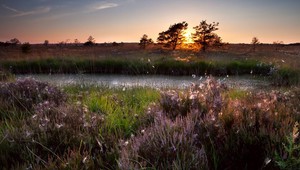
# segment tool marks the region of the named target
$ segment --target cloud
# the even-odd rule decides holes
[[[19,11],[16,9],[6,6],[7,5],[2,5],[2,7],[9,10],[17,13],[18,13],[22,11]]]
[[[117,7],[120,5],[116,3],[112,3],[102,2],[100,3],[96,3],[90,4],[88,5],[89,11],[90,12],[98,11],[101,10],[111,8]]]
[[[20,11],[11,7],[4,5],[1,6],[5,8],[6,8],[6,9],[11,11],[15,13],[16,14],[11,15],[11,17],[18,17],[30,15],[40,14],[44,13],[48,13],[51,9],[50,7],[40,7],[30,11]]]
[[[48,13],[51,9],[50,7],[38,7],[40,8],[36,8],[35,10],[23,12],[20,12],[12,16],[13,17],[18,17],[30,15],[40,14],[44,13]]]
[[[96,11],[97,10],[100,10],[108,8],[111,8],[119,6],[118,4],[114,3],[103,3],[105,4],[101,4],[97,6],[95,6]]]

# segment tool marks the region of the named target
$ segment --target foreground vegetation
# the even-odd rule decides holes
[[[48,84],[29,79],[1,83],[0,94],[0,160],[2,169],[131,169],[296,169],[300,167],[299,132],[300,106],[300,88],[292,88],[282,91],[254,92],[229,89],[223,84],[218,84],[213,78],[209,78],[202,84],[193,86],[189,89],[181,90],[166,90],[160,91],[148,88],[115,88],[86,86],[71,86],[60,89]]]

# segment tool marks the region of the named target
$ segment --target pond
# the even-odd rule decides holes
[[[43,82],[47,82],[58,86],[75,85],[93,85],[97,86],[120,87],[132,87],[139,86],[143,87],[162,88],[179,88],[181,89],[189,87],[193,84],[198,84],[204,81],[207,77],[193,75],[191,76],[170,76],[156,75],[152,76],[142,75],[137,76],[125,75],[104,75],[82,74],[54,74],[50,75],[44,74],[28,74],[24,75],[16,75],[16,79],[27,78],[32,78]],[[270,85],[266,78],[261,77],[247,76],[229,76],[227,77],[214,77],[218,81],[224,83],[228,86],[245,90],[252,89],[256,89],[265,88]]]

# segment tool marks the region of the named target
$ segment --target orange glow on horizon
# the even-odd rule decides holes
[[[185,31],[183,35],[185,40],[184,43],[185,44],[193,44],[194,42],[191,31],[187,30],[188,31]]]

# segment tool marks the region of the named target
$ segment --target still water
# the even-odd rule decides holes
[[[80,74],[55,74],[51,75],[43,74],[33,74],[31,75],[28,74],[24,75],[16,75],[17,79],[27,78],[31,78],[59,86],[74,85],[93,85],[97,86],[120,87],[132,87],[139,86],[143,87],[162,88],[187,88],[193,84],[198,84],[205,81],[206,77],[194,75],[188,76],[163,76],[157,75],[151,76],[141,75],[137,76],[123,75],[98,75],[86,74],[88,75]],[[265,78],[259,77],[259,78],[251,76],[230,76],[228,77],[214,77],[218,81],[224,83],[229,87],[233,87],[246,90],[248,89],[252,89],[267,88],[270,84]]]

